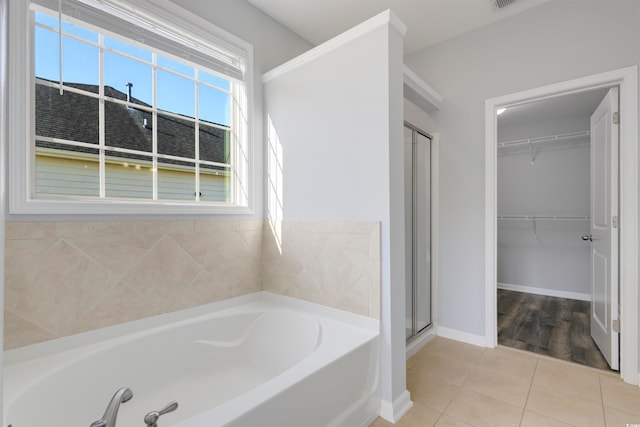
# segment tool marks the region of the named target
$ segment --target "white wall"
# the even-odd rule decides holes
[[[265,75],[265,104],[268,130],[269,173],[267,177],[269,204],[267,218],[288,221],[375,221],[381,223],[381,390],[382,400],[390,406],[401,396],[407,396],[405,377],[404,296],[404,234],[403,117],[402,92],[403,88],[402,35],[394,25],[379,20],[382,14],[328,43]]]
[[[327,221],[342,220],[353,221],[380,220],[379,214],[388,207],[389,177],[388,128],[389,124],[387,54],[367,54],[372,46],[383,46],[388,44],[386,30],[381,28],[287,73],[285,78],[271,80],[265,84],[265,99],[266,111],[276,131],[283,148],[281,161],[284,180],[283,191],[284,221],[319,220]]]
[[[544,215],[589,216],[590,160],[589,136],[574,140],[535,144],[534,163],[528,146],[499,150],[497,162],[497,215]],[[590,276],[589,243],[581,240],[581,236],[589,233],[589,222],[584,220],[536,221],[535,234],[532,221],[499,220],[497,234],[497,275],[498,283],[516,286],[537,288],[549,295],[581,294],[574,297],[588,298],[590,291]],[[498,142],[520,140],[589,130],[589,116],[568,119],[531,123],[508,128],[498,127]]]
[[[234,35],[254,45],[254,55],[256,74],[256,82],[260,82],[261,74],[313,47],[310,43],[286,27],[271,18],[244,0],[216,0],[212,2],[197,0],[170,0],[174,3],[192,12]]]
[[[440,145],[440,258],[439,321],[442,326],[481,336],[485,334],[484,257],[485,240],[484,231],[485,198],[484,193],[484,101],[489,98],[640,63],[640,3],[633,1],[610,1],[564,0],[550,2],[511,18],[434,46],[405,57],[405,63],[442,95],[444,102],[437,116],[441,134]]]
[[[415,104],[406,98],[404,100],[404,120],[408,122],[431,135],[437,132],[437,121],[435,117],[437,116],[437,111],[426,112]]]
[[[253,170],[255,174],[256,211],[253,217],[256,219],[264,217],[263,146],[264,139],[263,132],[264,127],[263,100],[261,77],[262,73],[310,49],[312,45],[295,33],[271,18],[258,9],[243,0],[217,0],[213,2],[197,0],[170,0],[174,3],[209,21],[219,27],[253,45],[254,49],[254,104],[253,116],[254,147],[253,158],[256,163]]]

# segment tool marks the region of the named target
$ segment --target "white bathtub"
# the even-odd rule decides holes
[[[367,426],[376,416],[379,408],[378,385],[378,321],[313,304],[264,292],[247,296],[8,351],[4,355],[4,396],[3,427],[86,427],[101,417],[111,396],[119,387],[128,386],[134,393],[133,399],[120,405],[117,427],[144,427],[143,415],[174,400],[179,402],[178,410],[160,417],[158,426],[193,427],[234,426],[253,427]]]

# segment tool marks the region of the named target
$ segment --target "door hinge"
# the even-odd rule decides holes
[[[613,124],[619,124],[620,122],[620,117],[619,112],[614,112],[613,115]]]
[[[613,228],[618,228],[618,217],[617,215],[612,217],[612,224]]]
[[[612,328],[614,332],[619,333],[620,331],[620,322],[617,318],[616,320],[612,320]]]

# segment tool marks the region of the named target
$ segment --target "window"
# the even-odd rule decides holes
[[[11,185],[10,206],[12,213],[200,213],[248,211],[250,198],[248,172],[250,159],[248,93],[250,46],[238,46],[205,31],[202,22],[193,17],[176,18],[177,9],[168,2],[157,1],[152,10],[144,10],[145,1],[33,0],[23,13],[29,17],[25,39],[30,41],[32,56],[23,61],[31,73],[25,81],[28,115],[20,144],[15,144],[14,171],[11,175],[21,186]]]

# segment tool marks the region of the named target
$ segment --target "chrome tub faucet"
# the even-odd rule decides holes
[[[116,391],[108,405],[101,419],[93,422],[89,427],[116,427],[116,420],[120,404],[129,401],[133,397],[133,393],[128,387],[122,387]]]

